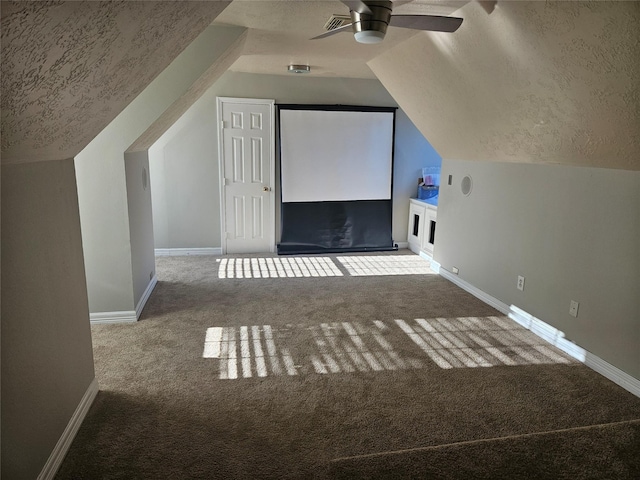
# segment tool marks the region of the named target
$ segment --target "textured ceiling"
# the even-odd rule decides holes
[[[2,162],[38,161],[73,157],[83,148],[189,44],[230,2],[164,1],[160,2],[130,1],[90,1],[8,2],[2,1],[2,46]]]
[[[640,2],[556,2],[500,0],[490,15],[477,2],[416,0],[395,6],[394,13],[422,13],[461,16],[466,20],[455,34],[421,32],[392,28],[381,45],[360,45],[347,32],[316,42],[308,39],[323,32],[323,25],[331,14],[345,14],[347,9],[339,1],[271,0],[235,0],[225,11],[228,1],[201,1],[2,2],[2,162],[14,162],[69,158],[75,156],[211,22],[247,27],[245,42],[232,52],[240,57],[228,68],[240,72],[285,74],[288,63],[311,64],[313,76],[378,78],[443,157],[476,160],[567,164],[640,170]],[[169,125],[159,120],[156,131],[142,142],[145,146]],[[211,66],[216,75],[232,61]]]
[[[242,26],[250,29],[243,53],[230,69],[237,72],[284,75],[288,74],[286,69],[289,64],[303,64],[312,66],[310,76],[369,78],[376,78],[367,65],[368,60],[414,35],[419,31],[394,27],[390,28],[383,42],[377,45],[365,45],[357,43],[350,32],[343,32],[322,40],[309,40],[314,36],[324,33],[324,25],[332,14],[349,15],[349,9],[337,0],[314,1],[300,0],[235,0],[214,22]],[[467,0],[415,0],[409,3],[399,2],[393,11],[398,14],[418,14],[449,15],[469,1]]]
[[[371,69],[424,135],[444,158],[495,161],[561,164],[640,170],[640,2],[510,2],[500,1],[490,16],[474,2],[455,13],[466,19],[455,35],[445,37],[422,33],[388,50],[369,62]]]

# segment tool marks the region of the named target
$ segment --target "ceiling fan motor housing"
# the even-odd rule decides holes
[[[354,35],[357,41],[361,43],[379,43],[384,37],[391,18],[392,8],[392,1],[372,1],[366,3],[372,13],[363,13],[353,10],[350,11]]]

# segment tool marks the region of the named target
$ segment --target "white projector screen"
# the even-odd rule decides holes
[[[391,200],[394,117],[394,111],[353,111],[288,109],[282,108],[280,112],[281,180],[282,202],[315,202],[369,200]]]

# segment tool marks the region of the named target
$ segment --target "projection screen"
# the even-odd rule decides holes
[[[381,250],[393,250],[391,234],[393,151],[395,109],[379,107],[311,106],[301,105],[279,105],[280,161],[282,209],[281,241],[278,247],[278,253],[300,253]]]

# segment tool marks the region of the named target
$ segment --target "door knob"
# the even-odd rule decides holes
[[[268,192],[272,189],[271,188],[267,186],[263,186],[263,192]]]

